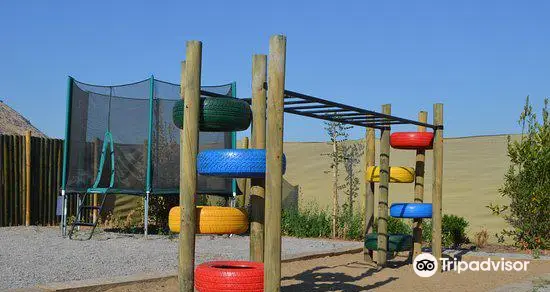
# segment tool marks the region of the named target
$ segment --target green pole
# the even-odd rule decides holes
[[[151,169],[152,159],[151,151],[152,145],[153,122],[154,88],[154,77],[155,76],[151,75],[150,80],[150,85],[149,108],[149,129],[147,147],[147,158],[146,181],[146,190],[145,188],[146,193],[151,191],[151,187],[152,167]]]
[[[151,184],[152,176],[152,143],[153,123],[154,89],[154,77],[155,76],[151,75],[150,80],[150,85],[149,108],[149,128],[147,148],[147,158],[146,181],[146,186],[144,202],[144,235],[147,236],[148,234],[148,216],[149,202],[149,198],[152,188]]]
[[[71,111],[72,103],[72,85],[74,80],[72,76],[68,76],[67,85],[67,90],[66,113],[65,136],[63,150],[63,158],[61,192],[62,201],[61,224],[61,230],[62,236],[66,236],[67,216],[67,209],[66,186],[67,175],[68,155],[69,150],[70,128]]]
[[[237,193],[237,181],[234,177],[232,180],[232,193],[233,197],[235,197]],[[237,97],[236,88],[236,82],[232,82],[231,87],[231,95],[234,99],[235,98]],[[236,132],[232,132],[232,148],[235,149],[237,148],[236,142],[237,138],[236,136]]]
[[[62,179],[62,184],[61,189],[64,190],[66,189],[66,180],[67,172],[68,156],[70,133],[70,121],[71,115],[72,93],[72,89],[73,77],[69,76],[68,75],[67,90],[66,113],[65,136],[63,152],[63,156]]]

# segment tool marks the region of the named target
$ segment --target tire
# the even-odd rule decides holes
[[[390,135],[390,144],[393,148],[398,149],[433,149],[433,142],[434,132],[397,132]]]
[[[412,248],[412,236],[407,234],[390,234],[388,237],[388,242],[387,251],[392,252],[410,251]],[[375,251],[378,250],[378,243],[377,239],[378,233],[369,233],[365,238],[364,245],[366,249]]]
[[[392,166],[390,169],[390,183],[410,183],[414,182],[415,172],[414,168],[410,167],[396,166]],[[366,181],[371,182],[380,182],[380,168],[377,166],[368,166],[365,176]]]
[[[198,265],[195,270],[195,287],[198,292],[231,292],[235,291],[264,292],[264,264],[259,262],[239,261],[213,261]]]
[[[240,234],[245,233],[248,229],[248,214],[242,209],[226,207],[210,206],[196,206],[196,234]],[[169,228],[171,232],[178,233],[180,232],[180,207],[176,206],[171,209],[169,213]]]
[[[390,208],[390,216],[397,218],[432,218],[432,204],[426,203],[393,203]]]
[[[212,176],[236,178],[264,178],[266,170],[266,151],[263,149],[215,149],[213,150],[204,150],[199,153],[197,159],[197,170],[200,175]],[[282,162],[282,171],[284,175],[286,167],[286,158],[283,153]]]
[[[247,129],[250,125],[252,117],[250,106],[246,101],[230,97],[226,98],[214,97],[201,97],[200,102],[199,130],[206,132],[223,132],[242,131]],[[178,100],[173,107],[172,115],[174,124],[181,129],[183,128],[183,100]]]

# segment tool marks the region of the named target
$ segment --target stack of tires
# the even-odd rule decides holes
[[[390,135],[390,145],[395,149],[405,149],[409,150],[428,149],[432,149],[433,141],[433,133],[429,132],[397,132]],[[431,218],[432,212],[432,204],[420,203],[393,203],[390,208],[390,216],[398,218]],[[389,234],[386,249],[387,251],[392,253],[404,251],[410,251],[412,248],[412,235],[408,234]],[[390,183],[413,183],[415,180],[415,169],[411,167],[397,166],[392,166],[390,169]],[[369,251],[378,250],[377,233],[372,233],[366,235],[364,245]],[[380,169],[376,166],[367,167],[366,176],[366,181],[373,182],[379,182],[379,178]]]
[[[195,287],[197,291],[202,292],[222,291],[226,292],[237,291],[263,292],[263,278],[264,270],[263,263],[244,261],[214,261],[198,265],[195,271]],[[201,151],[197,157],[197,171],[199,175],[233,178],[265,178],[266,160],[266,152],[262,149],[214,149]],[[237,98],[202,97],[200,101],[199,130],[205,132],[229,132],[246,130],[250,125],[252,118],[252,112],[248,103]],[[204,234],[241,234],[248,230],[248,216],[245,210],[236,208],[207,206],[197,206],[196,215],[197,233]],[[169,215],[169,227],[172,232],[180,233],[180,207],[173,207]],[[175,125],[182,129],[183,123],[183,101],[178,101],[173,108],[173,120]],[[285,159],[283,155],[283,174],[285,169]]]

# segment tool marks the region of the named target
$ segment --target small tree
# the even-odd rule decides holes
[[[512,141],[508,136],[508,155],[511,161],[509,169],[505,176],[505,183],[499,190],[500,194],[510,199],[509,205],[492,205],[486,206],[491,209],[495,215],[502,216],[513,229],[503,231],[496,237],[503,243],[505,235],[511,237],[517,245],[525,249],[546,249],[550,247],[550,123],[548,112],[548,99],[545,99],[542,111],[542,123],[539,123],[527,96],[525,105],[518,124],[522,125],[522,134],[519,141]]]
[[[339,205],[338,200],[338,190],[341,188],[338,182],[339,178],[339,164],[343,161],[342,148],[342,142],[347,140],[349,135],[348,130],[352,127],[341,123],[335,122],[325,122],[325,130],[330,139],[329,145],[332,145],[332,151],[329,153],[324,153],[320,155],[331,157],[330,170],[325,172],[333,172],[333,193],[332,200],[333,198],[332,227],[332,236],[333,238],[337,236],[337,221]]]
[[[353,214],[353,207],[356,196],[357,197],[359,190],[359,185],[360,181],[356,174],[356,168],[359,163],[364,152],[364,147],[362,141],[357,143],[350,143],[344,144],[342,148],[342,152],[344,168],[346,173],[345,182],[345,187],[344,192],[347,198],[345,205],[349,214]]]

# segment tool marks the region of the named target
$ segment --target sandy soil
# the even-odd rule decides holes
[[[453,272],[447,272],[428,278],[421,278],[415,275],[411,266],[400,262],[405,257],[399,257],[393,260],[388,268],[379,270],[364,262],[362,253],[358,253],[296,262],[283,263],[282,291],[365,291],[369,290],[382,291],[487,291],[508,287],[512,284],[521,283],[528,290],[532,289],[524,283],[538,285],[539,277],[548,277],[550,273],[550,261],[532,260],[527,271],[523,272],[464,272],[460,274]],[[143,291],[177,291],[177,279],[172,279],[165,281],[127,286],[114,288],[107,291],[116,292]],[[549,281],[542,281],[543,285],[550,285]],[[514,288],[509,291],[518,291],[518,288]],[[484,261],[487,258],[479,258]],[[468,261],[474,259],[469,257]]]

